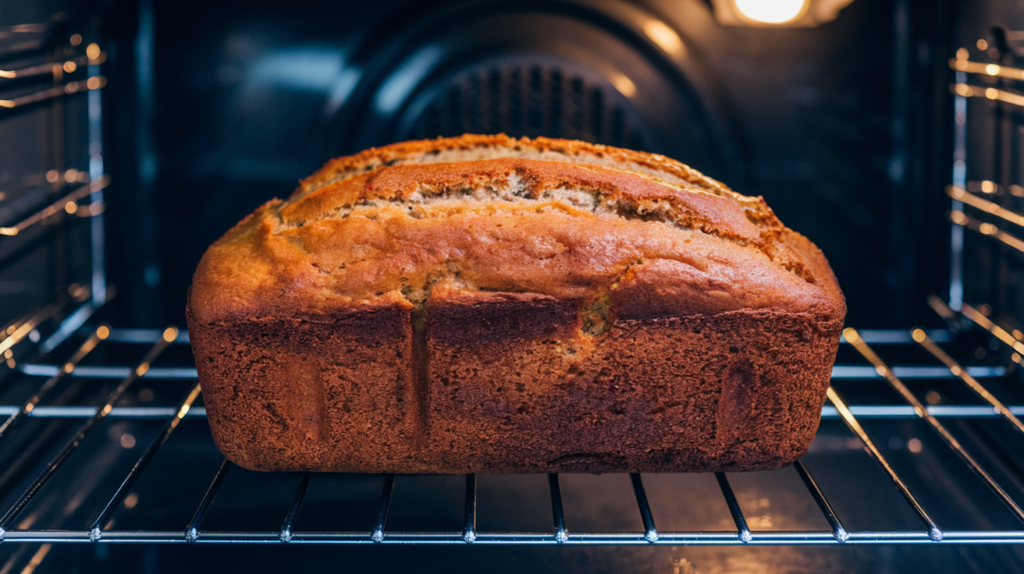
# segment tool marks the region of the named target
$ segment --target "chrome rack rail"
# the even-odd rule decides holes
[[[977,98],[994,101],[997,117],[1007,117],[1001,112],[1003,103],[1018,109],[1024,107],[1024,94],[1005,88],[1007,83],[1024,81],[1024,69],[999,64],[971,61],[969,50],[961,47],[947,65],[955,72],[955,80],[950,89],[954,96],[953,141],[954,145],[952,183],[945,192],[953,200],[947,217],[953,224],[950,237],[950,267],[949,298],[950,308],[959,311],[964,295],[964,228],[991,237],[1020,252],[1024,252],[1024,242],[993,223],[977,219],[964,212],[965,205],[1014,225],[1024,226],[1024,215],[974,194],[973,192],[1018,198],[1024,197],[1024,186],[1018,185],[999,186],[996,182],[987,180],[968,182],[967,177],[967,125],[968,99]],[[979,78],[984,85],[970,84],[968,78],[972,75]]]
[[[996,225],[978,220],[966,215],[961,211],[952,211],[949,218],[952,223],[993,238],[1019,251],[1024,252],[1024,240],[1019,239],[999,229]]]
[[[951,186],[947,187],[947,195],[954,199],[998,217],[1008,222],[1024,227],[1024,216],[1018,214],[999,205],[972,194],[964,189]]]
[[[15,236],[29,228],[61,213],[76,214],[81,210],[78,202],[85,198],[96,194],[108,186],[110,182],[110,177],[105,175],[98,179],[77,188],[46,207],[12,226],[0,227],[0,235],[7,236]],[[89,216],[102,214],[102,203],[93,203],[84,209]]]
[[[61,59],[64,61],[36,64],[14,69],[0,69],[0,80],[19,80],[27,78],[51,76],[57,85],[14,97],[0,99],[0,108],[13,109],[60,97],[102,89],[107,83],[106,78],[98,74],[98,66],[105,62],[107,57],[96,43],[87,45],[85,55],[75,55]],[[82,80],[63,82],[64,74],[71,74],[81,70],[89,70],[88,77]],[[74,38],[80,43],[82,38],[76,34]]]
[[[203,524],[233,464],[223,459],[188,524],[179,530],[121,530],[112,528],[111,517],[184,419],[204,417],[205,409],[195,406],[202,390],[194,383],[183,400],[171,407],[113,407],[118,397],[142,377],[154,383],[170,373],[152,365],[159,355],[174,344],[187,344],[187,336],[171,328],[163,331],[114,329],[102,325],[77,331],[85,341],[67,355],[23,404],[0,407],[10,417],[0,428],[0,440],[6,439],[21,418],[89,419],[62,451],[41,471],[28,488],[0,518],[0,541],[49,543],[64,542],[112,543],[116,542],[314,544],[418,544],[681,545],[710,545],[903,544],[1024,543],[1024,530],[945,530],[933,517],[875,443],[859,418],[883,418],[924,421],[957,457],[985,483],[1019,522],[1024,522],[1024,511],[938,419],[1001,418],[1023,433],[1024,405],[1004,405],[980,382],[1009,376],[988,371],[979,378],[940,347],[938,343],[955,342],[949,331],[859,331],[847,328],[842,341],[865,357],[872,374],[862,372],[858,377],[885,381],[905,400],[905,405],[850,405],[831,387],[822,419],[841,419],[900,494],[923,527],[919,530],[849,530],[806,464],[799,460],[793,467],[828,525],[828,530],[788,531],[762,531],[750,526],[726,472],[714,474],[731,519],[733,531],[668,531],[657,528],[642,474],[630,474],[632,493],[642,526],[642,531],[586,532],[572,530],[567,522],[559,474],[547,475],[553,529],[547,532],[491,532],[478,529],[477,476],[465,476],[462,531],[450,532],[406,532],[389,530],[387,521],[396,487],[396,474],[385,475],[377,503],[376,518],[370,531],[304,531],[295,526],[308,492],[318,475],[303,473],[277,531],[239,531],[203,530]],[[120,482],[119,486],[86,530],[37,530],[13,527],[15,518],[86,440],[105,440],[102,434],[91,432],[102,418],[119,416],[165,420],[165,424]],[[100,406],[45,406],[46,393],[61,379],[79,377],[80,362],[101,345],[149,344],[151,349],[139,363],[130,369],[108,367],[107,378],[114,372],[125,376]],[[986,402],[986,406],[925,405],[905,386],[899,373],[926,368],[935,376],[935,367],[890,367],[877,356],[871,345],[912,345],[924,349],[950,381],[957,381]],[[1014,349],[1024,349],[1024,344],[966,304],[961,313],[946,311],[975,324]],[[42,371],[23,368],[21,376],[40,377]],[[840,374],[847,365],[838,365]]]

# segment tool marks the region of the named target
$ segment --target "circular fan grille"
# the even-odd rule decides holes
[[[651,149],[650,137],[635,118],[628,100],[603,78],[590,78],[557,65],[512,62],[507,64],[473,68],[452,77],[432,95],[410,127],[410,136],[417,138],[459,135],[463,133],[506,133],[516,136],[542,136],[576,139],[635,149]]]

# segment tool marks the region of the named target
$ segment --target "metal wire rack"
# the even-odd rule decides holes
[[[717,545],[728,544],[873,544],[1024,543],[1024,511],[961,441],[945,426],[960,421],[1001,418],[1016,432],[1024,432],[1024,404],[1006,405],[987,389],[995,383],[1021,383],[1016,364],[963,366],[942,348],[955,345],[958,337],[947,330],[882,331],[846,329],[843,352],[854,351],[863,359],[855,364],[836,364],[822,421],[841,420],[889,480],[919,520],[921,527],[902,530],[851,530],[824,494],[830,489],[814,477],[802,460],[793,467],[828,525],[828,530],[765,531],[750,527],[727,473],[714,474],[734,526],[732,531],[665,531],[655,526],[658,509],[649,502],[642,475],[632,474],[630,480],[642,531],[577,532],[567,523],[559,474],[547,476],[552,529],[539,532],[482,531],[477,528],[477,476],[465,475],[462,531],[431,532],[395,531],[387,527],[397,477],[385,475],[370,531],[303,531],[295,525],[315,474],[304,472],[277,530],[204,530],[204,522],[234,465],[223,459],[201,499],[174,502],[196,508],[190,521],[175,530],[119,529],[111,527],[111,519],[183,420],[206,417],[193,365],[161,366],[161,358],[168,350],[187,347],[188,335],[170,326],[165,331],[116,329],[104,325],[68,329],[65,321],[52,329],[65,340],[49,342],[55,351],[40,353],[30,362],[13,363],[15,377],[34,381],[25,402],[0,406],[0,412],[8,418],[0,424],[0,445],[27,419],[78,420],[77,429],[49,461],[37,467],[23,492],[6,507],[0,521],[3,542],[88,542],[336,544],[669,544]],[[862,423],[875,419],[923,421],[948,449],[981,480],[1016,520],[1018,529],[946,530],[934,519]],[[164,420],[163,427],[141,453],[87,529],[36,529],[18,526],[17,522],[51,478],[86,444],[112,439],[96,430],[105,419]],[[187,394],[180,402],[161,406],[118,406],[125,395],[142,381],[176,381],[187,384]],[[958,404],[927,405],[907,385],[925,378],[962,386],[980,399],[980,405]],[[936,299],[930,302],[941,312],[975,326],[1009,348],[1013,361],[1019,362],[1024,342],[968,305],[958,314]],[[835,389],[838,383],[868,380],[885,381],[901,399],[880,404],[850,404]],[[82,385],[118,381],[103,399],[91,404],[46,404],[54,390],[72,378]],[[133,365],[85,362],[111,345],[148,346],[148,351]],[[875,351],[881,348],[915,347],[931,358],[931,364],[888,366]],[[28,331],[17,324],[0,346],[10,348],[28,338]],[[92,304],[85,304],[86,314],[93,314]]]

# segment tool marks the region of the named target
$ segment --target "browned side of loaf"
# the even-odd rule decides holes
[[[764,311],[735,311],[718,315],[618,321],[599,341],[579,337],[577,308],[551,299],[510,295],[471,305],[440,303],[431,306],[427,331],[429,359],[424,373],[415,374],[407,353],[414,345],[402,319],[383,314],[324,323],[273,320],[194,328],[197,360],[215,443],[234,462],[252,470],[310,470],[348,472],[664,472],[773,469],[787,465],[803,455],[816,432],[841,324],[816,322],[812,316]]]
[[[413,439],[418,435],[409,312],[398,307],[372,313],[319,321],[257,317],[249,321],[209,325],[197,324],[191,312],[187,313],[192,344],[214,442],[226,457],[242,467],[255,470],[332,470],[372,468],[382,460],[397,461],[414,459]]]

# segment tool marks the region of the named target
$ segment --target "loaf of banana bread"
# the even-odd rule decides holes
[[[209,248],[196,270],[186,313],[213,439],[228,459],[248,469],[418,473],[527,472],[659,472],[771,469],[791,463],[806,451],[816,431],[845,314],[845,301],[824,256],[809,240],[783,226],[761,198],[746,197],[680,163],[661,156],[574,141],[466,135],[462,137],[396,144],[337,159],[303,182],[288,200],[265,203]]]

